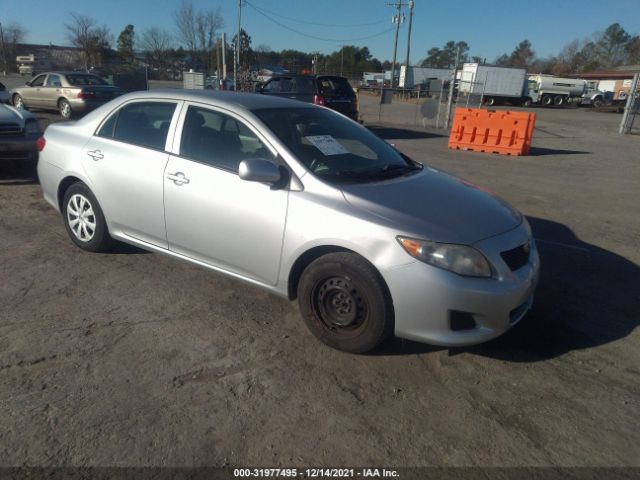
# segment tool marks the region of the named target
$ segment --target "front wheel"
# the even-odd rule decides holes
[[[603,105],[603,101],[602,98],[598,97],[597,97],[593,100],[592,104],[594,108],[599,108]]]
[[[104,216],[96,198],[84,183],[78,182],[70,186],[66,191],[63,199],[62,212],[66,229],[69,236],[76,245],[84,250],[98,252],[109,250],[113,241],[109,235]]]
[[[67,100],[63,99],[61,99],[58,104],[59,112],[61,117],[66,120],[70,119],[72,116],[72,111],[71,106]]]
[[[319,340],[333,348],[352,353],[362,353],[372,350],[393,333],[394,318],[392,302],[382,279],[374,267],[360,256],[350,253],[332,253],[321,257],[312,262],[304,271],[298,286],[298,301],[303,318],[308,328]]]
[[[13,103],[14,107],[20,110],[26,110],[26,108],[23,99],[20,94],[15,94],[13,97]]]
[[[532,106],[532,101],[531,99],[527,97],[522,102],[522,106],[527,108]]]

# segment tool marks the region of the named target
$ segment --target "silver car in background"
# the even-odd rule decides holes
[[[124,95],[71,124],[54,124],[47,128],[37,169],[46,200],[62,214],[66,230],[74,243],[87,251],[106,251],[115,239],[221,272],[298,301],[303,320],[316,337],[332,347],[351,352],[366,352],[391,335],[444,346],[475,344],[497,337],[519,321],[531,306],[539,270],[538,253],[527,221],[507,204],[475,186],[410,159],[360,125],[327,108],[262,95],[225,92],[157,90]]]
[[[101,78],[95,75],[82,72],[48,72],[36,76],[21,87],[14,88],[10,93],[11,102],[18,109],[37,109],[58,111],[63,119],[68,119],[79,113],[85,113],[102,105],[123,93],[120,88],[109,84]]]

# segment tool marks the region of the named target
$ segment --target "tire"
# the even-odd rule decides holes
[[[550,95],[546,94],[542,96],[542,101],[541,103],[545,106],[549,106],[553,104],[553,97]]]
[[[492,106],[496,105],[496,101],[495,98],[491,97],[488,97],[484,99],[484,104],[488,106]]]
[[[61,117],[66,120],[71,119],[73,114],[70,103],[65,99],[60,99],[58,103],[58,109]]]
[[[22,98],[20,94],[15,94],[12,99],[13,106],[18,109],[23,110],[27,110],[27,109]]]
[[[298,285],[298,300],[302,316],[308,328],[320,341],[333,348],[352,353],[363,353],[371,350],[378,346],[393,333],[394,319],[392,302],[382,279],[374,267],[361,257],[350,253],[333,253],[322,256],[311,263],[304,271]]]
[[[528,97],[523,100],[521,105],[524,107],[528,107],[527,108],[532,106],[532,100]]]
[[[64,225],[71,240],[81,249],[92,252],[102,252],[107,251],[113,246],[113,241],[109,234],[104,215],[96,198],[87,186],[80,181],[71,185],[66,191],[63,198],[62,210]]]
[[[553,104],[556,106],[562,106],[565,102],[565,97],[561,95],[556,95],[553,99]]]
[[[597,97],[593,100],[592,104],[594,108],[599,108],[603,105],[603,101],[601,97]]]

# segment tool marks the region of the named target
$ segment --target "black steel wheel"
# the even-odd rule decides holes
[[[298,300],[304,321],[313,334],[324,343],[334,348],[353,353],[362,353],[373,349],[385,340],[393,331],[393,308],[386,286],[376,269],[363,258],[351,253],[333,253],[318,258],[307,267],[303,273],[298,286]]]

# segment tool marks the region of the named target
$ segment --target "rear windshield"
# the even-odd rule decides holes
[[[108,85],[108,83],[99,77],[94,75],[86,74],[67,74],[67,81],[72,85],[80,86],[87,85]]]
[[[356,96],[351,86],[346,78],[340,77],[320,77],[319,80],[321,90],[324,95],[333,94],[337,94],[345,96]]]

